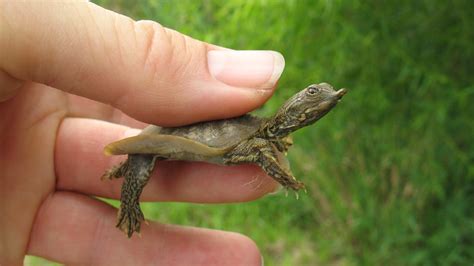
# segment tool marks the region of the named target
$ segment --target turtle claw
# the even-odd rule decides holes
[[[102,180],[100,181],[105,181],[112,180],[114,178],[112,174],[111,175],[111,170],[113,169],[110,169],[108,170],[102,175],[100,179]]]
[[[110,169],[109,169],[102,175],[100,179],[101,179],[101,181],[111,180],[113,175],[112,176],[113,172],[112,174],[113,170],[113,168],[112,168]]]
[[[134,208],[125,207],[121,206],[120,211],[119,209],[116,227],[120,229],[123,232],[130,238],[133,234],[135,232],[140,235],[141,224],[144,220],[144,216],[139,207],[137,203],[137,206]]]
[[[123,176],[125,172],[126,168],[126,162],[128,161],[123,161],[125,162],[122,162],[118,165],[114,166],[106,171],[101,177],[102,182],[103,181],[107,180],[111,180],[119,178]]]

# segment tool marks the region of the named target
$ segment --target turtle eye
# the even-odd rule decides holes
[[[309,87],[307,91],[309,93],[307,94],[314,95],[320,92],[321,89],[320,88],[311,86],[312,87]]]

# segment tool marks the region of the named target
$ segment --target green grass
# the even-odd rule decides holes
[[[294,173],[308,185],[308,194],[300,194],[300,200],[282,194],[272,195],[252,203],[221,205],[201,205],[177,203],[163,203],[145,204],[145,216],[165,222],[230,230],[244,233],[256,241],[264,254],[267,265],[472,265],[474,260],[474,6],[471,1],[309,1],[301,0],[219,1],[145,1],[137,2],[102,0],[99,4],[138,19],[150,19],[199,39],[235,49],[270,49],[282,52],[286,59],[286,68],[274,97],[260,112],[269,115],[292,93],[310,83],[326,81],[338,87],[345,86],[350,90],[340,105],[315,126],[302,130],[295,135],[296,147],[289,153]]]

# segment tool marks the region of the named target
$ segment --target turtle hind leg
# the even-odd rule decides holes
[[[114,166],[109,169],[102,175],[101,180],[110,180],[119,178],[124,176],[127,170],[128,164],[128,159],[119,164]]]
[[[130,155],[128,159],[128,167],[124,176],[125,180],[122,186],[121,193],[121,200],[120,208],[118,212],[116,227],[125,233],[128,237],[132,236],[134,232],[140,233],[141,224],[145,219],[140,207],[139,202],[140,196],[144,188],[148,181],[155,164],[156,157],[152,155]]]

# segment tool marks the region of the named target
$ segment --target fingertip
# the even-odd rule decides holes
[[[256,243],[249,237],[239,233],[227,233],[229,234],[233,234],[233,240],[235,243],[239,243],[239,250],[235,250],[235,248],[232,248],[232,253],[237,253],[237,257],[238,255],[242,261],[242,265],[248,265],[263,266],[263,257]],[[243,253],[246,256],[242,256]]]

